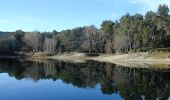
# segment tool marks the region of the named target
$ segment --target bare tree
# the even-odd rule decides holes
[[[107,39],[109,40],[106,40],[105,47],[105,52],[108,53],[112,53],[113,49],[113,44],[111,39]]]
[[[45,38],[44,45],[44,51],[50,52],[54,52],[56,48],[56,45],[57,43],[55,38]]]
[[[93,48],[94,49],[97,42],[97,40],[99,36],[97,28],[94,26],[88,26],[90,27],[85,27],[83,33],[84,31],[84,42],[82,43],[82,47],[88,49],[90,54]]]
[[[32,50],[36,52],[39,51],[40,46],[41,42],[40,44],[41,35],[37,32],[29,32],[25,34],[24,37],[24,41],[26,44],[27,45],[32,48]]]

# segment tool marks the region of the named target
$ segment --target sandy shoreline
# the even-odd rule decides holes
[[[83,53],[72,52],[70,53],[66,53],[58,55],[53,55],[49,56],[48,53],[40,52],[33,55],[34,54],[26,54],[28,55],[23,58],[27,59],[31,59],[40,60],[44,59],[45,60],[47,59],[58,60],[70,62],[77,63],[84,63],[89,60],[92,60],[100,62],[104,62],[111,63],[123,66],[131,67],[142,68],[166,68],[170,69],[170,58],[162,57],[164,58],[156,58],[147,54],[148,53],[139,53],[121,54],[115,54],[117,55],[111,54],[107,55],[103,54],[101,54],[98,56],[88,56],[87,54]],[[20,56],[0,56],[1,59],[9,58],[16,59],[20,58]]]
[[[92,57],[85,55],[87,54],[81,53],[71,53],[69,54],[64,54],[60,55],[48,56],[45,58],[49,58],[59,60],[95,60],[97,61],[112,62],[118,61],[123,62],[156,62],[154,63],[165,62],[170,63],[170,58],[160,58],[148,57],[146,53],[138,54],[140,53],[125,54],[109,55],[104,55],[104,54],[97,56]]]
[[[138,54],[140,53],[131,54],[127,54],[111,55],[103,55],[92,57],[86,56],[85,54],[81,53],[73,53],[71,54],[67,54],[51,56],[47,57],[48,59],[61,60],[65,61],[80,62],[84,62],[88,60],[92,60],[100,62],[106,62],[115,64],[125,66],[131,67],[146,68],[168,68],[169,70],[170,66],[170,58],[166,58],[158,59],[151,57],[147,57],[147,54],[146,53]]]

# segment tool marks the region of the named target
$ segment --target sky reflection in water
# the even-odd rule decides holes
[[[0,60],[0,99],[5,100],[54,100],[58,99],[63,100],[112,100],[133,99],[135,100],[144,99],[148,100],[160,98],[164,99],[168,99],[170,95],[170,82],[169,78],[170,72],[169,70],[157,71],[158,70],[137,69],[129,68],[112,64],[106,63],[102,63],[91,61],[86,62],[88,63],[74,63],[58,61],[54,61],[36,62],[24,60],[20,61],[21,60]]]

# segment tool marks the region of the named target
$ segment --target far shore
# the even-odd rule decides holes
[[[73,51],[73,53],[58,55],[51,56],[45,57],[49,59],[60,60],[66,61],[79,62],[84,62],[88,60],[92,60],[102,62],[106,62],[120,65],[125,66],[138,67],[136,66],[142,67],[146,67],[146,65],[166,65],[166,68],[170,68],[170,58],[159,58],[150,56],[149,57],[147,53],[138,53],[122,54],[111,54],[105,55],[107,54],[102,54],[98,56],[88,56],[84,53],[74,53]]]
[[[45,57],[48,59],[59,60],[65,61],[80,62],[84,62],[88,60],[92,60],[102,62],[106,62],[120,65],[125,66],[131,67],[146,68],[150,67],[163,68],[170,68],[170,58],[164,57],[149,56],[147,53],[138,53],[122,54],[107,54],[109,55],[102,54],[98,56],[88,56],[84,53],[77,53],[73,52],[73,53],[59,55],[49,56]]]
[[[144,53],[140,52],[136,53],[122,54],[100,54],[96,56],[90,56],[85,53],[69,52],[61,54],[51,54],[43,52],[37,52],[39,53],[30,54],[26,54],[24,58],[34,59],[38,60],[39,59],[48,59],[57,60],[68,61],[76,63],[82,63],[87,61],[88,60],[92,60],[100,62],[106,62],[115,64],[125,66],[132,67],[143,68],[147,68],[151,66],[158,68],[170,68],[170,60],[169,56],[166,56],[170,54],[164,54],[158,55],[158,53],[153,56],[149,54],[146,52]],[[23,57],[17,56],[0,56],[1,60],[3,58],[21,58]]]
[[[67,53],[61,54],[50,56],[48,56],[44,57],[49,59],[64,60],[93,60],[107,62],[112,62],[116,61],[123,62],[156,62],[154,63],[163,62],[169,62],[170,64],[170,58],[165,57],[157,58],[159,57],[148,56],[148,54],[146,53],[137,53],[121,54],[101,54],[97,56],[89,56],[85,53],[81,53],[74,52],[70,53]],[[37,57],[38,59],[38,56]]]

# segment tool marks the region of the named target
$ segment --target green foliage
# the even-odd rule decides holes
[[[62,52],[63,51],[76,51],[80,52],[99,53],[112,53],[116,52],[123,53],[127,53],[130,51],[141,51],[145,50],[146,52],[146,48],[163,48],[170,47],[170,19],[169,10],[168,6],[164,4],[165,5],[159,5],[158,10],[157,12],[149,11],[143,16],[143,15],[137,13],[133,15],[127,14],[121,17],[119,21],[104,20],[101,25],[101,29],[97,29],[94,25],[74,28],[75,29],[64,30],[58,33],[55,29],[51,32],[35,32],[39,34],[37,35],[32,34],[31,36],[27,35],[30,33],[35,33],[33,32],[27,32],[27,33],[21,30],[17,30],[16,32],[13,32],[13,36],[14,36],[18,43],[18,49],[19,47],[22,51],[21,47],[29,51],[34,50],[32,46],[25,46],[25,44],[29,44],[30,43],[27,43],[26,39],[30,41],[29,42],[33,41],[37,41],[30,44],[34,45],[34,48],[41,51],[45,51],[44,48],[54,51],[58,52],[58,51]]]
[[[14,32],[14,36],[18,41],[22,41],[23,37],[25,33],[26,32],[24,32],[21,30],[16,30],[16,32]]]
[[[164,16],[168,16],[169,10],[168,6],[164,4],[165,5],[159,5],[157,13],[159,14],[157,15]]]
[[[101,28],[104,33],[108,33],[112,31],[113,29],[113,25],[115,24],[111,21],[103,21],[102,25],[101,23]]]

